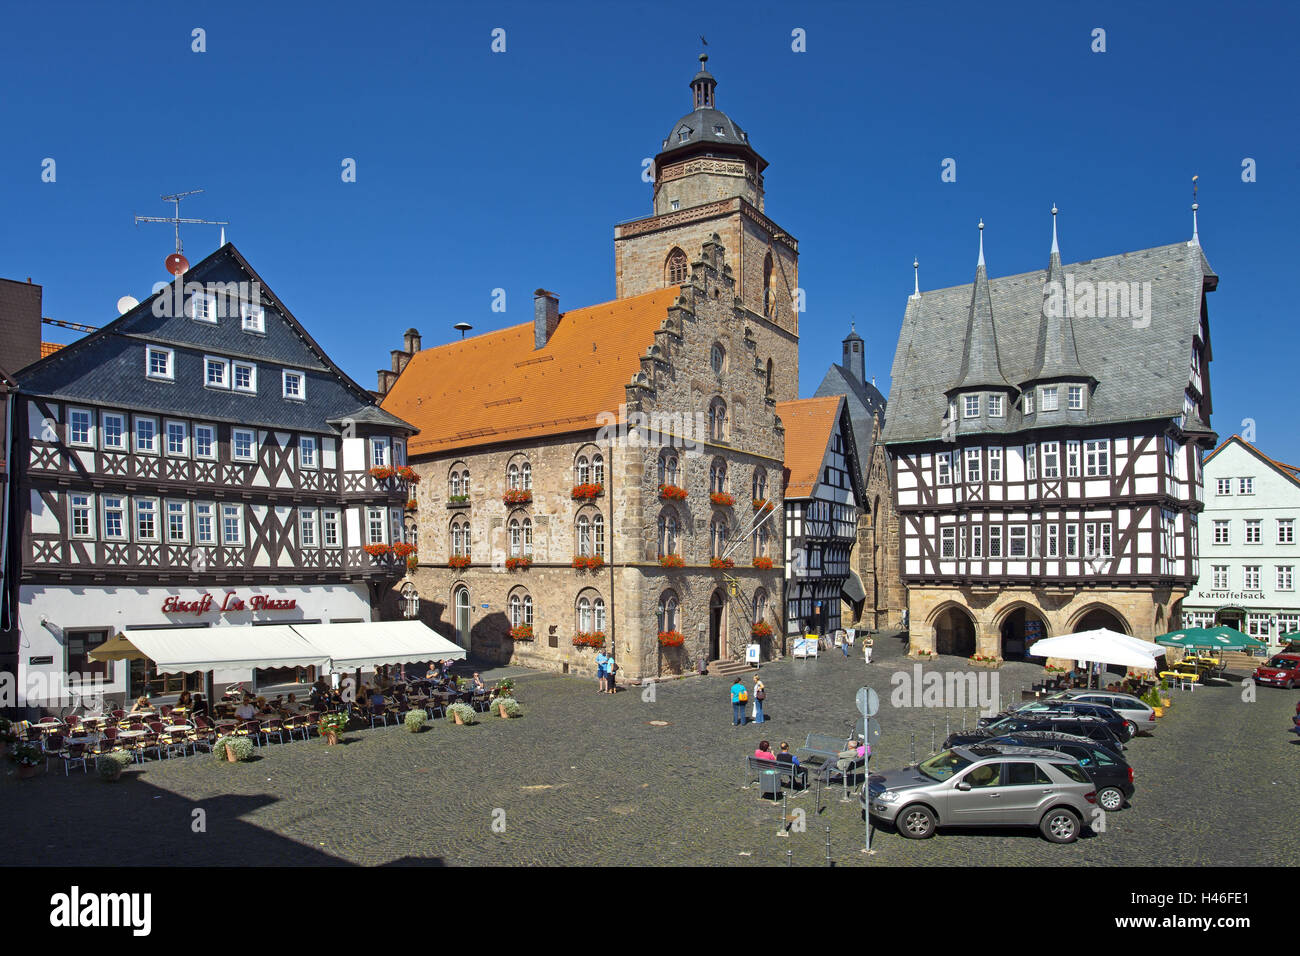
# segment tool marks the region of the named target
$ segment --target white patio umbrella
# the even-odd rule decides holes
[[[1163,649],[1151,643],[1103,628],[1037,640],[1028,651],[1033,656],[1068,659],[1091,664],[1098,663],[1152,669],[1156,666],[1156,658],[1164,654]]]

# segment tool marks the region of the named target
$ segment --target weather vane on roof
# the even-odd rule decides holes
[[[180,224],[211,224],[224,226],[230,223],[226,221],[212,221],[200,219],[181,218],[179,212],[181,199],[204,192],[203,188],[175,194],[161,196],[162,201],[174,203],[175,209],[174,216],[167,218],[139,216],[133,217],[136,225],[142,222],[155,223],[172,223],[175,229],[175,252],[166,258],[165,267],[170,274],[178,276],[184,273],[190,264],[183,254],[183,248],[179,228]]]

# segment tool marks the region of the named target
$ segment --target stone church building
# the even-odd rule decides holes
[[[798,377],[798,245],[764,213],[763,161],[741,128],[715,106],[716,80],[702,65],[690,84],[693,109],[672,126],[654,165],[653,215],[615,228],[616,300],[561,312],[557,294],[538,289],[533,321],[424,350],[414,329],[378,379],[384,409],[418,427],[407,454],[420,479],[408,518],[418,529],[419,557],[405,588],[419,592],[419,617],[479,656],[564,672],[591,673],[598,647],[614,654],[626,679],[653,677],[743,655],[745,644],[759,643],[766,658],[782,653],[782,477],[785,437],[775,402],[796,397]]]

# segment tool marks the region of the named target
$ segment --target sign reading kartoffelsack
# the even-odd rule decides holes
[[[218,613],[230,613],[252,611],[282,611],[295,610],[297,606],[296,599],[275,599],[260,595],[254,595],[246,599],[233,592],[227,592],[218,605],[211,594],[206,593],[199,599],[188,601],[176,596],[169,596],[163,603],[161,609],[164,613],[175,614],[192,614],[200,616],[214,610]]]

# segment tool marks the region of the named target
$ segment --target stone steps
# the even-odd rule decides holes
[[[751,673],[754,669],[746,663],[732,660],[717,660],[708,662],[707,669],[708,675],[730,677]]]

